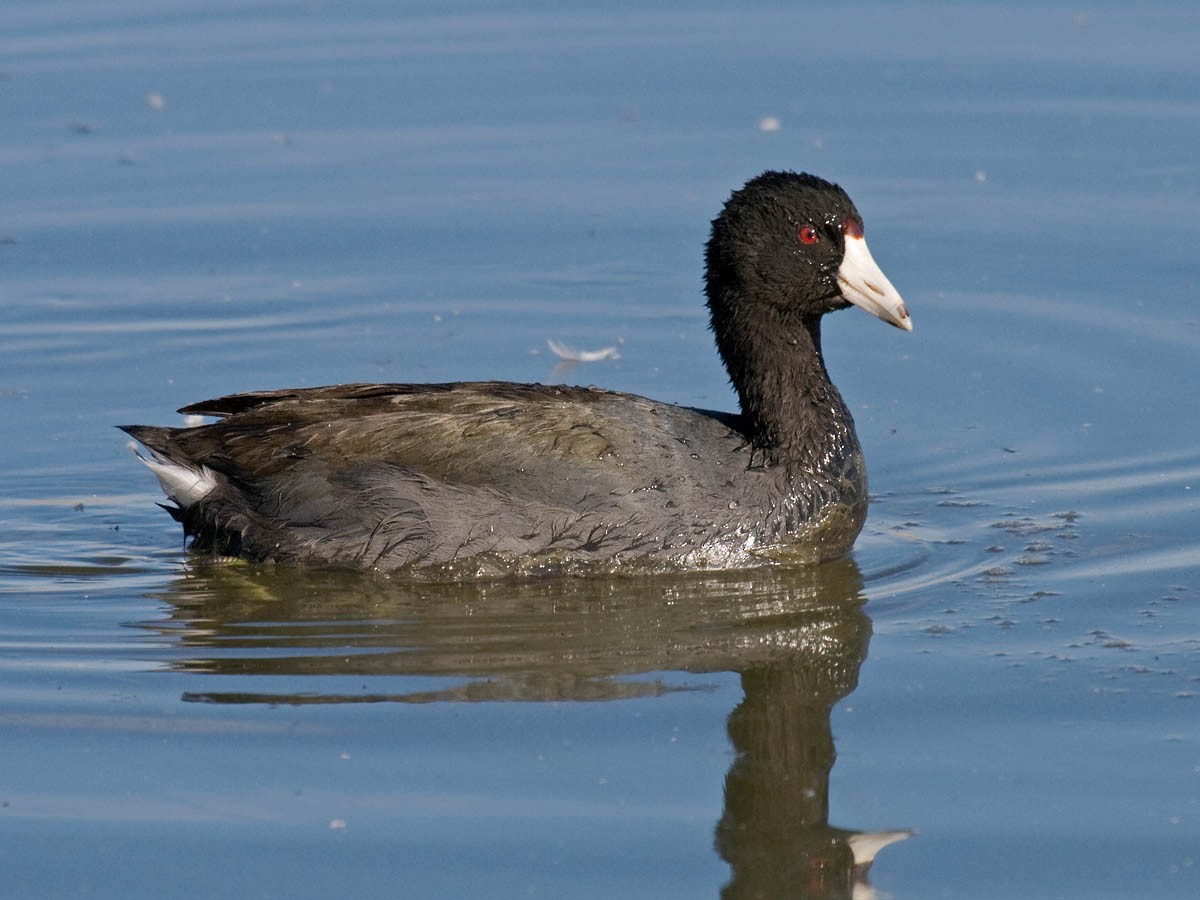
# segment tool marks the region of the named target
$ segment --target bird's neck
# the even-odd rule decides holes
[[[827,373],[821,349],[820,318],[802,319],[775,308],[759,309],[753,320],[733,321],[726,330],[727,346],[721,348],[725,359],[738,362],[728,367],[754,447],[765,464],[784,466],[794,474],[823,472],[839,469],[848,458],[858,452],[858,445],[849,411]]]

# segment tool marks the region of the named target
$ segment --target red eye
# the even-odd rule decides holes
[[[809,245],[817,243],[819,239],[819,235],[816,229],[811,225],[806,225],[799,228],[797,234],[799,240],[802,244]]]

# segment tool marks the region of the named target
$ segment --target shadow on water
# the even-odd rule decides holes
[[[193,569],[162,597],[171,605],[169,619],[144,626],[169,638],[181,651],[176,668],[209,675],[280,676],[288,686],[277,693],[198,691],[183,698],[193,702],[251,704],[608,701],[693,689],[673,684],[664,672],[739,673],[744,698],[728,715],[727,728],[735,753],[724,783],[724,811],[715,829],[717,849],[733,871],[722,897],[872,897],[866,874],[878,850],[911,834],[907,831],[868,833],[829,825],[829,779],[836,756],[829,715],[835,704],[855,689],[871,636],[859,568],[851,559],[811,569],[707,574],[671,578],[575,579],[483,584],[404,584],[340,574],[213,567]],[[393,693],[325,692],[330,683],[345,684],[340,676],[400,676],[421,686]]]

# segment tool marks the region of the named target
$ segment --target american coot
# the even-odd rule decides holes
[[[713,224],[706,251],[706,290],[716,344],[740,400],[741,414],[697,410],[597,388],[497,382],[438,384],[355,384],[234,395],[187,406],[179,412],[219,417],[217,422],[189,428],[125,427],[152,454],[145,462],[156,475],[195,550],[221,556],[461,577],[504,573],[641,571],[741,567],[786,562],[812,562],[846,553],[864,524],[867,502],[867,475],[850,413],[828,375],[819,342],[822,315],[853,304],[906,331],[913,328],[903,301],[868,252],[860,216],[842,188],[806,173],[766,172],[732,194]]]

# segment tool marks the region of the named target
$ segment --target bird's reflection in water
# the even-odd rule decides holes
[[[877,851],[910,832],[860,832],[829,826],[829,777],[835,757],[829,713],[855,687],[871,634],[858,567],[849,559],[817,567],[646,577],[448,584],[407,583],[348,574],[243,567],[196,567],[169,590],[170,619],[146,625],[170,636],[180,649],[177,667],[197,673],[282,676],[286,689],[276,693],[217,690],[213,678],[201,679],[186,699],[199,702],[293,704],[367,702],[603,701],[684,690],[662,672],[738,672],[745,694],[728,718],[728,731],[736,756],[725,778],[725,805],[716,830],[716,847],[733,871],[721,894],[726,898],[871,898],[866,873]],[[340,691],[338,676],[352,676],[364,690]],[[372,690],[372,683],[399,686],[398,690]]]

